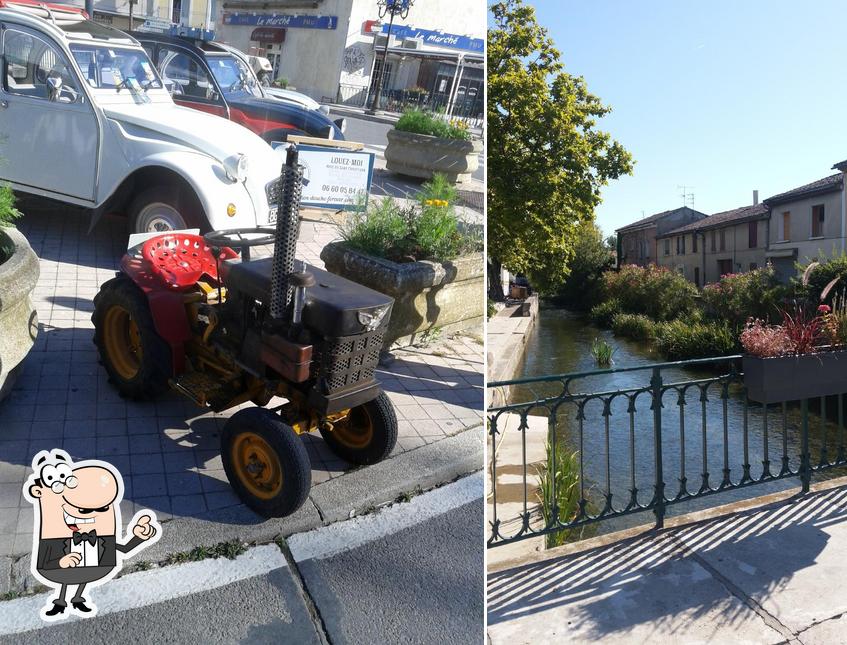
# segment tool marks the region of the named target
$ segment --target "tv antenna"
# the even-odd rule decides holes
[[[694,199],[693,186],[679,185],[678,184],[677,189],[681,191],[679,195],[683,201],[683,206],[694,207]]]

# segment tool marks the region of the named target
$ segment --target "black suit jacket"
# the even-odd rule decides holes
[[[40,539],[38,551],[37,569],[60,569],[59,560],[66,555],[71,552],[71,538],[50,538],[48,539]],[[128,553],[142,543],[142,539],[134,536],[127,544],[118,544],[114,535],[109,536],[98,536],[97,540],[99,551],[99,566],[112,568],[117,566],[116,552]]]

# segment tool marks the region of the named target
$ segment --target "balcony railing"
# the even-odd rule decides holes
[[[732,497],[728,492],[796,477],[803,492],[807,492],[813,474],[846,465],[843,396],[767,404],[752,403],[747,397],[739,356],[720,357],[488,383],[489,401],[508,401],[488,409],[490,483],[488,493],[489,547],[576,529],[650,510],[657,528],[662,528],[668,507],[714,495]],[[528,453],[540,454],[538,442],[547,442],[543,459],[528,464]],[[544,472],[558,473],[565,465],[569,475],[544,477]],[[511,442],[510,455],[497,454],[503,444]],[[616,389],[608,383],[625,385]]]

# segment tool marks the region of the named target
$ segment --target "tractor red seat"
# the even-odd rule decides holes
[[[179,289],[194,286],[204,274],[217,281],[217,262],[203,236],[184,233],[166,233],[146,240],[142,248],[142,257],[150,263],[152,273],[169,287]],[[220,259],[224,260],[237,257],[236,252],[227,247],[222,247]]]

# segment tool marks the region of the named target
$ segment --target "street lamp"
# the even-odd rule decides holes
[[[377,82],[376,88],[370,109],[366,110],[366,114],[375,114],[378,107],[381,96],[382,88],[386,73],[387,61],[387,57],[392,28],[395,17],[399,15],[403,20],[408,16],[409,10],[414,3],[414,0],[377,0],[380,20],[382,20],[386,15],[390,15],[385,45],[383,53],[382,67]]]

